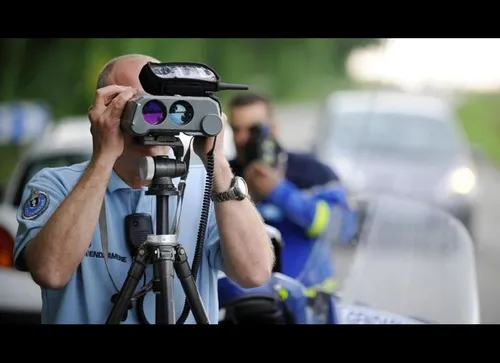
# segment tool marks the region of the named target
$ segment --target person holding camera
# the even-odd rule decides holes
[[[138,162],[145,156],[168,155],[172,152],[165,146],[146,146],[135,143],[131,136],[121,131],[120,120],[125,104],[139,92],[143,92],[138,76],[143,66],[150,62],[159,63],[156,59],[142,55],[126,55],[112,60],[105,65],[99,76],[98,87],[93,104],[89,109],[90,128],[93,138],[93,153],[89,162],[63,167],[42,169],[27,183],[17,217],[19,225],[14,247],[15,265],[17,269],[30,272],[35,282],[41,286],[43,300],[42,323],[103,324],[112,308],[112,296],[117,293],[127,276],[133,256],[127,245],[124,224],[125,216],[134,213],[146,213],[154,217],[156,208],[155,198],[145,194],[146,185],[139,175]],[[229,195],[245,195],[245,184],[242,179],[234,176],[224,155],[222,130],[216,140],[215,149],[213,138],[196,137],[193,146],[195,152],[205,164],[208,152],[214,148],[215,161],[213,191],[203,255],[197,278],[197,287],[211,323],[218,323],[217,273],[219,269],[243,286],[254,287],[263,284],[270,276],[275,258],[262,219],[249,198],[227,198],[229,192],[237,188],[242,189]],[[191,265],[196,241],[206,172],[203,165],[192,165],[187,178],[179,240],[186,251]],[[103,200],[106,205],[108,252],[104,251],[98,222]],[[149,322],[154,322],[155,312],[154,293],[149,293],[144,300],[144,310]],[[175,279],[175,299],[176,317],[181,313],[185,299],[179,280]],[[139,322],[137,315],[129,311],[123,323],[134,324]],[[148,265],[145,271],[144,279],[151,280],[154,266]],[[171,198],[170,208],[175,208],[175,198]],[[191,313],[185,323],[194,323]]]
[[[284,151],[276,140],[276,125],[272,123],[272,107],[269,99],[263,94],[247,92],[236,95],[229,103],[229,123],[232,128],[237,157],[229,162],[234,173],[243,176],[247,182],[249,191],[266,223],[276,228],[281,232],[284,243],[282,254],[282,273],[295,279],[301,273],[312,251],[315,240],[326,231],[330,217],[331,207],[340,204],[346,205],[346,192],[338,183],[339,179],[332,169],[320,162],[311,155]],[[325,264],[330,264],[330,256],[325,256]]]

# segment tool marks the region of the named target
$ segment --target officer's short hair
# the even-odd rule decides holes
[[[259,103],[263,103],[266,105],[270,118],[269,122],[272,120],[273,110],[270,97],[266,94],[261,92],[251,92],[247,91],[236,94],[230,101],[229,104],[229,113],[235,108],[240,107],[250,106]]]
[[[145,57],[150,59],[150,61],[159,62],[158,60],[152,57],[146,55],[138,54],[124,54],[126,55],[119,56],[112,59],[105,64],[101,70],[98,76],[96,88],[99,89],[105,87],[109,85],[109,78],[114,66],[119,60],[124,59],[131,59],[141,57]]]

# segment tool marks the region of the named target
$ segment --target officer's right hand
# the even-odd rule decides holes
[[[138,91],[130,87],[111,85],[97,90],[93,105],[90,107],[88,115],[91,123],[91,132],[93,137],[94,151],[94,156],[105,156],[115,160],[122,154],[124,146],[123,137],[120,127],[120,119],[124,108],[126,104]]]

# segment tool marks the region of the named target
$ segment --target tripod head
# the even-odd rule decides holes
[[[166,155],[155,156],[153,157],[149,156],[143,157],[139,165],[139,173],[142,180],[151,182],[146,193],[148,195],[163,196],[180,195],[172,181],[173,178],[182,177],[187,176],[189,160],[187,163],[183,160],[184,150],[184,146],[181,140],[175,136],[160,136],[155,139],[157,145],[171,147],[174,153],[175,159],[171,159]]]
[[[182,141],[179,137],[172,135],[155,136],[155,145],[168,146],[172,149],[175,159],[170,158],[168,155],[148,156],[142,158],[139,167],[139,173],[142,180],[151,182],[145,194],[156,196],[156,217],[157,235],[149,234],[146,243],[153,245],[169,244],[176,240],[180,226],[180,220],[183,202],[183,198],[189,166],[190,153],[188,151],[183,161],[184,149],[184,145]],[[169,225],[169,196],[177,196],[177,207],[175,212],[174,221],[170,229]],[[177,188],[172,179],[181,177]],[[167,235],[171,237],[159,237]]]

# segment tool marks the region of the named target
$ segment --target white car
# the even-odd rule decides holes
[[[336,92],[329,95],[324,105],[317,129],[315,144],[315,152],[319,159],[332,167],[349,188],[361,195],[387,194],[416,199],[430,204],[449,212],[462,222],[472,234],[478,194],[479,190],[473,156],[473,150],[456,114],[456,105],[450,99],[427,94],[418,94],[386,90],[356,90]]]
[[[4,192],[0,207],[0,287],[0,321],[20,323],[27,322],[39,322],[40,318],[41,302],[40,288],[34,283],[29,274],[15,270],[12,264],[12,248],[18,225],[16,218],[17,210],[21,202],[24,187],[33,175],[43,168],[69,165],[88,160],[92,152],[92,141],[89,122],[86,116],[78,116],[64,119],[54,125],[35,143],[23,154],[11,176]],[[227,158],[231,158],[235,155],[235,151],[231,130],[228,126],[225,133],[224,144]],[[182,134],[179,136],[186,146],[190,138]],[[191,163],[196,163],[198,158],[193,154],[191,158]]]

